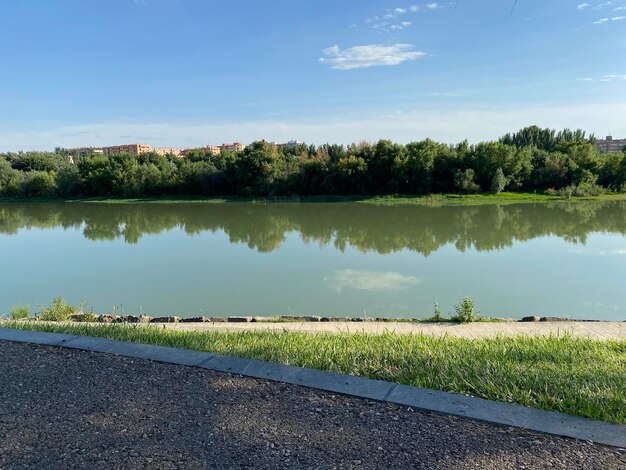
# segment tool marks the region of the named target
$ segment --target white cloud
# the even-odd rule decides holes
[[[594,20],[594,24],[602,24],[606,23],[610,21],[621,21],[626,19],[626,16],[617,16],[609,18],[607,17],[599,19],[595,21]]]
[[[610,7],[613,6],[613,2],[611,1],[609,1],[609,2],[597,4],[590,9],[595,10],[601,10],[606,7]]]
[[[379,271],[367,271],[348,269],[344,269],[335,271],[334,275],[324,279],[333,291],[340,292],[344,289],[349,289],[371,291],[403,290],[420,282],[417,277],[403,275],[397,272],[389,271],[385,272]]]
[[[582,10],[588,8],[590,5],[587,3],[581,3],[583,4],[579,4],[577,7],[578,10]]]
[[[578,81],[593,82],[599,81],[602,82],[606,82],[619,81],[626,80],[626,74],[607,74],[600,77],[595,78],[593,77],[589,77],[577,78]]]
[[[457,97],[462,96],[457,92],[434,92],[430,94],[432,95],[430,96],[443,97]]]
[[[622,6],[624,7],[617,7],[612,11],[622,11],[626,10],[626,6]]]
[[[390,26],[390,29],[395,30],[402,30],[412,25],[412,22],[408,21],[404,21],[397,24],[394,24]]]
[[[441,3],[433,2],[425,5],[426,6],[412,5],[405,7],[397,7],[392,9],[388,9],[384,15],[371,17],[364,20],[365,23],[371,25],[371,28],[387,32],[394,30],[403,29],[408,26],[398,27],[403,23],[392,24],[390,21],[395,19],[407,13],[415,13],[426,10],[437,10],[445,7]],[[385,21],[380,21],[381,19]]]
[[[604,77],[603,78],[611,80],[626,80],[626,74],[622,75],[614,74],[607,74],[609,75],[604,75]]]
[[[391,10],[388,10],[386,14],[382,17],[385,19],[392,19],[404,14],[408,11],[406,8],[402,8],[398,7]]]
[[[407,61],[415,60],[426,55],[426,53],[414,50],[414,46],[410,44],[379,45],[375,44],[351,47],[346,49],[342,49],[337,45],[328,48],[322,51],[324,56],[319,59],[320,62],[328,64],[334,69],[347,70],[377,66],[384,66],[397,65]]]

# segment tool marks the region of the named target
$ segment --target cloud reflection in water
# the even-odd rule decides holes
[[[343,289],[349,289],[371,291],[402,290],[419,283],[421,280],[413,276],[408,276],[392,271],[369,271],[348,269],[336,270],[334,275],[323,279],[329,284],[330,289],[336,292],[342,292]]]

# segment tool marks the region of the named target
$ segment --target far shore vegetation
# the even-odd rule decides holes
[[[469,340],[443,336],[384,334],[317,334],[257,331],[232,332],[222,331],[182,331],[126,325],[69,324],[19,321],[4,322],[2,326],[18,329],[83,335],[202,351],[349,374],[496,400],[618,423],[626,424],[626,341],[604,341],[570,337],[528,337],[524,336]]]
[[[253,197],[229,196],[195,196],[191,195],[131,197],[83,197],[61,198],[56,196],[46,197],[0,196],[0,203],[51,202],[109,204],[212,204],[245,203],[267,204],[278,203],[357,203],[379,205],[422,205],[427,206],[468,205],[536,203],[545,203],[603,201],[626,201],[626,193],[606,192],[602,194],[591,196],[572,196],[552,195],[540,193],[516,192],[503,192],[498,194],[428,194],[424,195],[408,194],[321,196],[302,196],[298,195]]]
[[[471,145],[466,141],[453,145],[439,143],[429,139],[403,145],[384,140],[374,143],[363,142],[349,145],[326,144],[320,146],[301,144],[277,146],[264,141],[254,142],[243,150],[215,155],[210,152],[192,151],[183,158],[149,153],[138,155],[81,155],[59,148],[54,152],[12,152],[0,154],[0,198],[57,199],[97,198],[109,202],[121,199],[146,198],[159,201],[219,197],[213,201],[224,201],[236,199],[264,201],[317,200],[328,198],[339,200],[362,200],[379,203],[450,203],[546,200],[626,194],[626,153],[602,154],[597,151],[594,138],[581,130],[557,131],[531,126],[493,141]]]

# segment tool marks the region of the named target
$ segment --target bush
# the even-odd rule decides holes
[[[50,307],[40,306],[41,311],[40,314],[40,319],[46,321],[67,321],[71,315],[77,314],[77,309],[72,306],[67,304],[63,298],[64,297],[56,297]]]
[[[28,318],[29,314],[29,310],[28,306],[16,306],[11,309],[10,316],[11,320],[18,320]]]
[[[95,323],[98,319],[98,315],[97,315],[92,312],[87,312],[89,313],[84,313],[75,317],[75,321],[80,322]]]
[[[469,322],[476,322],[479,318],[479,311],[475,309],[474,300],[470,297],[463,297],[455,307],[456,315],[451,320],[464,323]]]
[[[508,182],[501,168],[498,168],[492,180],[491,188],[491,192],[495,194],[501,193],[505,188]]]

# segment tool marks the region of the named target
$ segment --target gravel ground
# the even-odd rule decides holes
[[[248,468],[426,468],[430,469],[583,468],[626,469],[626,452],[613,448],[426,412],[294,386],[186,367],[102,354],[0,341],[0,469],[110,469],[133,468],[162,469]]]

